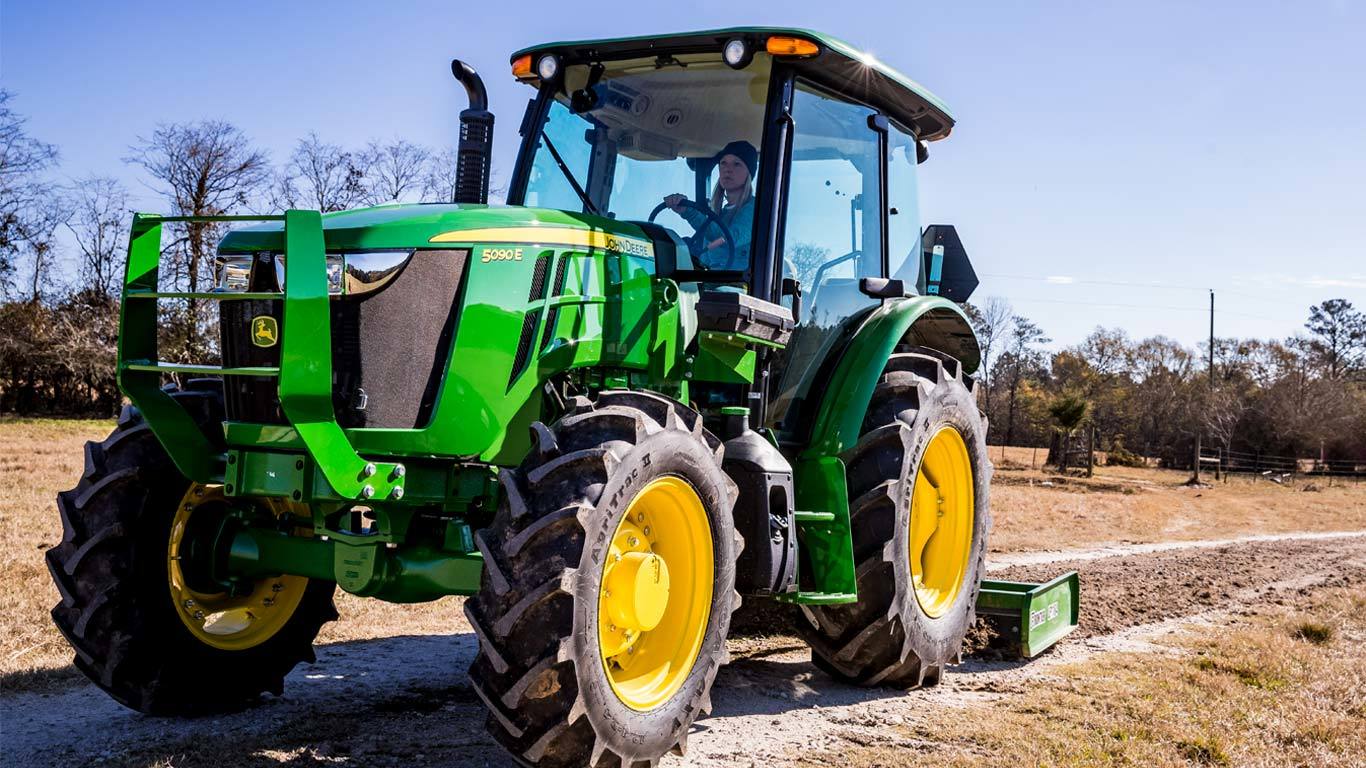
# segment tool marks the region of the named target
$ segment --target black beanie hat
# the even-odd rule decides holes
[[[758,158],[758,151],[749,141],[737,140],[729,143],[713,156],[713,161],[719,163],[720,159],[727,154],[734,155],[746,166],[751,177],[753,177],[756,171]]]

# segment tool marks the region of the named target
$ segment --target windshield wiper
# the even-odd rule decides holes
[[[583,203],[587,211],[595,215],[601,215],[600,213],[567,166],[546,133],[542,129],[541,138],[555,162],[574,191]]]

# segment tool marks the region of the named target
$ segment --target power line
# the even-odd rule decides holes
[[[1183,284],[1164,283],[1156,281],[1144,282],[1084,279],[1056,276],[1035,276],[985,272],[980,275],[986,277],[1045,282],[1056,285],[1087,284],[1169,289],[1206,290],[1205,288]]]
[[[1199,307],[1101,302],[1092,302],[1065,300],[1032,298],[1018,299],[1011,298],[1010,302],[1019,304],[1040,303],[1085,306],[1108,308],[1120,308],[1150,310],[1167,310],[1205,313],[1209,311],[1208,307]],[[1232,315],[1262,320],[1277,319],[1264,315],[1224,310],[1218,310],[1222,314]]]
[[[1207,291],[1206,287],[1157,281],[1133,281],[1088,279],[1059,276],[1038,276],[983,272],[980,276],[994,278],[1040,282],[1062,286],[1075,284],[1098,285],[1145,288],[1150,289]],[[1267,295],[1254,294],[1227,288],[1219,288],[1220,293],[1227,293],[1261,301],[1280,302],[1284,297],[1278,298]]]

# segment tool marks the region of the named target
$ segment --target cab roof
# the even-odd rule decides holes
[[[928,90],[900,72],[840,39],[812,30],[778,27],[733,27],[673,34],[556,42],[527,47],[512,54],[511,62],[528,54],[557,53],[568,64],[586,63],[595,60],[714,50],[719,53],[727,41],[736,37],[744,37],[756,51],[763,51],[768,37],[777,35],[802,38],[817,44],[818,54],[805,57],[779,57],[797,67],[803,75],[836,92],[877,108],[907,127],[912,127],[921,139],[931,141],[948,137],[955,120],[942,101]]]

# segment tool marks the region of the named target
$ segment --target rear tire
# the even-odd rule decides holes
[[[86,443],[84,472],[76,487],[57,496],[63,527],[63,541],[46,552],[46,561],[62,600],[51,611],[55,624],[76,651],[75,666],[121,704],[150,715],[205,714],[239,709],[265,692],[280,695],[285,675],[301,661],[314,661],[312,643],[323,623],[336,618],[332,583],[311,581],[286,623],[266,640],[246,650],[230,651],[208,645],[193,634],[180,617],[172,597],[168,573],[168,552],[173,519],[192,484],[177,469],[138,411],[126,406],[114,432],[104,441]],[[170,393],[195,419],[211,439],[222,418],[222,394],[215,382],[197,381],[187,390]]]
[[[670,749],[681,754],[694,718],[711,710],[709,691],[718,668],[728,659],[724,645],[732,612],[740,603],[733,584],[740,542],[731,518],[736,488],[721,469],[721,443],[703,429],[698,413],[651,392],[603,392],[594,403],[580,398],[571,412],[552,426],[533,425],[534,450],[519,469],[503,471],[504,499],[491,526],[475,535],[486,562],[480,592],[466,603],[466,614],[479,639],[479,652],[470,670],[473,687],[490,711],[487,728],[517,759],[539,766],[651,766]],[[706,571],[711,587],[705,618],[692,620],[694,662],[675,666],[677,677],[644,706],[627,705],[632,696],[612,674],[598,613],[609,595],[602,583],[626,513],[659,482],[689,488],[702,507],[710,537]],[[680,561],[669,559],[666,570],[676,580],[668,611],[685,592],[677,589]],[[665,637],[666,625],[659,625],[660,635],[640,634],[641,662],[651,637]]]
[[[965,635],[973,625],[990,527],[989,480],[992,469],[985,445],[986,425],[958,361],[931,350],[920,349],[891,356],[871,399],[858,444],[845,455],[859,602],[845,605],[801,606],[805,619],[797,628],[811,646],[814,665],[836,678],[856,685],[907,688],[937,683],[946,664],[958,660]],[[971,487],[971,524],[962,526],[971,534],[951,588],[939,593],[926,589],[927,570],[918,582],[912,571],[911,552],[913,499],[927,451],[946,428],[959,435],[970,480],[964,476],[964,488]],[[945,492],[938,494],[940,509],[944,504]],[[946,435],[946,444],[953,444],[954,435]],[[921,482],[922,491],[936,490]]]

